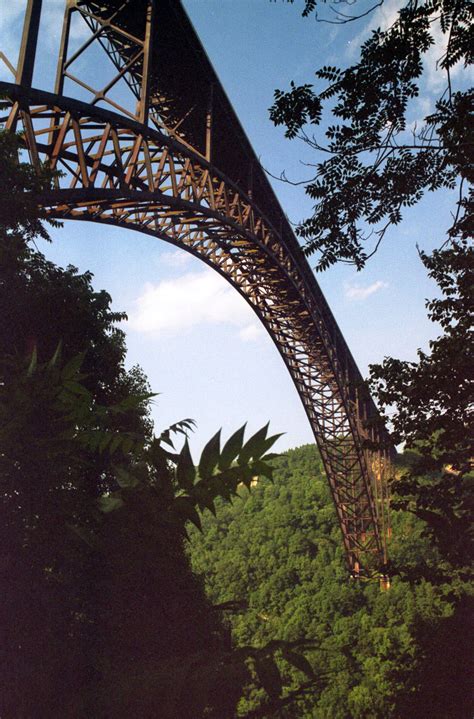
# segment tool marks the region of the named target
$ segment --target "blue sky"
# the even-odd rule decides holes
[[[53,244],[40,247],[58,265],[72,264],[94,273],[94,287],[107,289],[113,297],[115,309],[127,311],[128,364],[140,363],[157,393],[154,414],[157,431],[184,417],[194,417],[199,426],[190,444],[197,450],[221,425],[226,435],[247,420],[251,431],[270,420],[273,431],[286,433],[277,446],[281,450],[313,440],[302,406],[277,351],[244,301],[214,272],[183,251],[139,233],[82,223],[66,223],[62,230],[52,232]],[[300,180],[311,174],[305,163],[316,159],[301,142],[285,140],[281,128],[274,128],[267,116],[275,88],[286,88],[291,80],[310,83],[315,69],[324,64],[346,64],[357,59],[357,48],[372,26],[391,20],[397,5],[389,0],[368,20],[340,28],[300,17],[301,0],[292,6],[280,0],[187,0],[183,2],[248,136],[264,167],[277,176],[283,169],[291,179]],[[406,213],[405,222],[390,231],[376,256],[361,273],[340,265],[317,277],[364,376],[369,363],[381,361],[387,355],[412,360],[438,331],[426,318],[424,301],[435,294],[434,284],[427,278],[417,254],[416,244],[425,249],[441,244],[454,202],[449,192],[439,192]],[[43,0],[44,14],[39,48],[44,60],[38,66],[34,86],[51,90],[53,82],[52,62],[58,47],[63,0]],[[21,27],[23,0],[10,3],[0,0],[0,46],[15,63]],[[312,210],[302,188],[274,181],[274,187],[291,221],[299,221]],[[432,69],[428,74],[420,99],[413,104],[411,122],[426,116],[444,79]],[[9,79],[7,70],[0,68],[0,79]],[[441,50],[438,45],[432,52],[432,61]],[[76,28],[78,39],[85,29]],[[454,77],[462,79],[459,68]]]

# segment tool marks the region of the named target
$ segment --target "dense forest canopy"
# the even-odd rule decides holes
[[[277,659],[289,693],[295,693],[294,703],[276,710],[280,703],[268,704],[267,714],[256,708],[265,701],[261,689],[249,688],[239,706],[239,717],[276,716],[286,719],[373,719],[387,717],[394,719],[467,719],[474,707],[469,685],[471,676],[469,666],[472,641],[473,590],[458,576],[452,575],[443,582],[432,582],[420,578],[411,584],[396,577],[389,592],[381,592],[377,583],[349,581],[344,564],[340,533],[320,459],[314,446],[303,446],[275,460],[274,483],[261,479],[250,493],[243,487],[233,505],[218,505],[216,518],[208,515],[203,520],[203,533],[192,531],[190,549],[194,570],[203,575],[211,601],[216,604],[233,603],[240,609],[228,618],[236,645],[264,645],[276,637],[291,642],[304,637],[313,647],[305,653],[314,671],[315,683],[306,689],[304,672],[286,663],[283,654]],[[423,523],[408,513],[398,513],[393,516],[394,536],[390,549],[394,563],[413,568],[423,564],[436,568],[440,555],[423,534]]]

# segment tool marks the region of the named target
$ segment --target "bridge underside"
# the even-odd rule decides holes
[[[226,278],[253,308],[274,341],[290,373],[307,414],[324,463],[340,523],[349,569],[354,576],[375,572],[386,560],[385,544],[391,447],[359,372],[329,308],[244,135],[239,125],[235,128],[246,163],[249,159],[252,182],[245,187],[224,171],[233,159],[222,153],[224,170],[211,162],[212,134],[204,132],[204,147],[192,146],[192,131],[180,137],[175,125],[170,131],[170,114],[162,113],[158,122],[149,122],[158,95],[150,79],[144,94],[144,77],[155,78],[149,67],[158,51],[145,43],[160,7],[169,22],[170,7],[167,0],[141,0],[143,10],[142,37],[143,51],[133,63],[107,33],[107,22],[100,27],[101,13],[106,13],[106,3],[79,3],[75,10],[92,14],[92,30],[126,63],[137,87],[137,112],[124,114],[70,98],[63,95],[68,26],[71,4],[66,9],[63,48],[55,94],[32,89],[28,81],[28,52],[24,51],[14,83],[0,83],[0,93],[7,98],[1,121],[11,130],[21,130],[31,163],[39,168],[43,162],[59,172],[51,192],[37,200],[52,218],[99,222],[137,230],[170,242],[200,258]],[[36,30],[30,16],[23,46]],[[186,29],[189,43],[199,43],[189,25]],[[215,99],[217,78],[212,73],[213,94]],[[124,29],[128,15],[122,14],[121,33]],[[30,0],[29,8],[38,7],[37,0]]]

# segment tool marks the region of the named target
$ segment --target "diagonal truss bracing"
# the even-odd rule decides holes
[[[131,2],[67,2],[54,94],[32,89],[17,70],[15,84],[0,83],[0,92],[8,98],[2,120],[10,129],[20,129],[33,166],[45,162],[60,172],[50,193],[38,199],[51,217],[99,222],[130,228],[159,237],[196,255],[223,275],[254,309],[277,346],[301,398],[321,453],[340,522],[349,569],[354,575],[369,574],[386,561],[387,485],[392,449],[357,368],[338,327],[293,234],[193,30],[177,2],[172,10],[168,0],[135,0]],[[78,12],[89,27],[91,36],[83,45],[100,44],[112,61],[116,75],[100,92],[85,84],[70,69],[83,50],[68,51],[72,12]],[[173,45],[201,60],[189,84],[177,68],[179,88],[164,60],[173,63],[173,57],[163,58],[163,47],[170,48],[160,33],[174,31]],[[128,85],[136,105],[133,111],[104,100],[117,77]],[[87,103],[63,95],[66,79],[92,92]],[[204,100],[193,106],[196,85]]]

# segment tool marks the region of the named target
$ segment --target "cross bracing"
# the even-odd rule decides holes
[[[352,575],[369,574],[385,563],[391,444],[346,343],[266,177],[180,3],[167,0],[66,1],[54,94],[31,87],[41,2],[30,0],[25,19],[25,31],[14,83],[0,83],[0,91],[6,98],[2,120],[9,129],[22,130],[25,147],[34,167],[44,162],[59,172],[51,191],[37,199],[51,217],[104,223],[141,231],[187,250],[223,275],[254,309],[279,350],[302,401],[322,457],[340,523],[348,565]],[[110,58],[115,75],[98,89],[82,79],[74,63],[95,44]],[[71,51],[68,37],[74,15],[84,22],[91,33],[81,46]],[[126,107],[108,94],[119,82],[125,83],[133,102]],[[86,102],[71,98],[75,85],[91,95]]]

